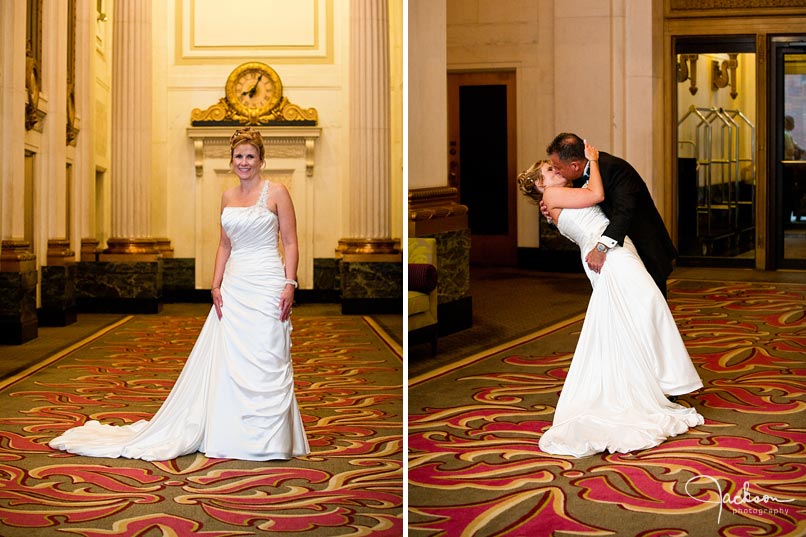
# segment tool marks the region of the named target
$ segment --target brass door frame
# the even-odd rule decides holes
[[[760,270],[770,270],[775,264],[768,239],[771,231],[768,224],[769,196],[768,106],[768,37],[775,35],[801,34],[806,24],[806,9],[795,10],[798,14],[781,15],[761,16],[739,16],[739,10],[723,9],[718,10],[722,16],[717,17],[701,10],[697,16],[685,16],[675,17],[669,12],[668,1],[664,21],[663,60],[663,83],[665,98],[663,137],[665,198],[671,201],[672,207],[666,214],[672,215],[672,236],[677,238],[677,197],[675,191],[677,172],[674,156],[677,145],[677,121],[676,98],[677,78],[675,56],[675,41],[680,37],[753,36],[756,44],[756,146],[755,269]]]

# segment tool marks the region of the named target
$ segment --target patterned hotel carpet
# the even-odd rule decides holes
[[[196,453],[165,462],[83,458],[51,450],[46,443],[59,432],[84,420],[86,415],[109,422],[125,423],[152,416],[173,384],[205,318],[197,316],[130,316],[81,346],[54,356],[47,365],[0,383],[0,533],[3,537],[64,535],[191,536],[275,535],[324,536],[364,535],[395,536],[403,534],[402,437],[402,369],[400,348],[371,319],[360,317],[296,317],[293,336],[296,391],[313,454],[289,461],[254,462],[210,459]]]
[[[548,427],[580,330],[582,316],[409,381],[409,534],[415,536],[548,536],[552,535],[703,536],[806,536],[806,364],[806,285],[732,282],[681,281],[671,288],[669,302],[693,360],[706,384],[701,391],[682,397],[680,403],[697,406],[707,423],[655,448],[630,454],[599,455],[583,459],[551,456],[538,451],[540,433]]]

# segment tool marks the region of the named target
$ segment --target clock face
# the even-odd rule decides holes
[[[242,65],[234,70],[227,81],[226,90],[226,97],[232,107],[240,114],[249,118],[255,118],[267,114],[279,103],[282,96],[282,84],[276,72],[266,65],[255,62],[251,62]]]

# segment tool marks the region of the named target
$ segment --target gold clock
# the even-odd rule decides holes
[[[194,108],[191,112],[191,125],[196,126],[236,125],[281,125],[314,126],[318,123],[318,114],[315,108],[304,108],[292,103],[284,96],[282,83],[277,73],[268,65],[258,62],[247,62],[235,68],[228,77],[225,84],[225,95],[214,104],[205,109]]]
[[[282,83],[276,72],[269,66],[259,62],[249,62],[236,67],[228,77],[225,88],[225,97],[231,108],[250,123],[257,123],[260,117],[268,115],[282,101]]]

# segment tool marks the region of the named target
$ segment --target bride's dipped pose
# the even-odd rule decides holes
[[[291,358],[291,308],[294,295],[298,256],[295,212],[286,187],[262,179],[260,174],[265,152],[261,135],[258,131],[247,128],[235,132],[231,139],[231,164],[241,183],[223,193],[221,205],[221,235],[216,257],[212,288],[213,306],[180,375],[166,400],[152,419],[122,426],[105,425],[92,421],[67,431],[48,444],[53,448],[93,457],[123,457],[150,460],[165,460],[198,451],[210,457],[250,460],[287,459],[308,454],[309,448],[295,396]],[[281,258],[278,246],[278,230],[283,242],[285,259]]]
[[[540,161],[518,176],[518,183],[523,193],[535,199],[542,197],[560,233],[580,247],[584,267],[593,289],[579,339],[555,412],[553,424],[539,440],[540,449],[548,453],[581,457],[604,451],[625,452],[649,448],[704,422],[696,410],[669,401],[665,395],[681,395],[702,387],[702,383],[691,361],[665,299],[644,266],[628,236],[623,245],[610,250],[600,272],[593,272],[584,261],[585,254],[594,248],[608,224],[608,219],[597,205],[605,198],[598,164],[598,150],[585,143],[585,155],[590,163],[590,178],[587,187],[571,188],[569,182],[553,170],[551,161]]]

